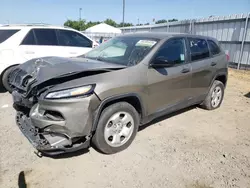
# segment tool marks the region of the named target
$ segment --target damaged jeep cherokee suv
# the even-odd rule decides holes
[[[19,128],[37,150],[43,154],[54,155],[67,152],[71,152],[88,147],[91,143],[100,151],[107,154],[116,153],[128,147],[134,139],[140,125],[147,123],[153,119],[163,115],[191,105],[199,104],[206,109],[211,110],[218,108],[223,100],[224,90],[227,80],[227,57],[214,38],[183,34],[159,33],[135,33],[114,38],[96,48],[85,55],[75,58],[44,57],[31,60],[21,65],[10,74],[9,82],[13,90],[14,107],[17,112],[16,121]]]

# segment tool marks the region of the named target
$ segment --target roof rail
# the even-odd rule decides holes
[[[28,23],[26,24],[4,24],[0,26],[48,26],[51,24],[41,23]]]
[[[0,25],[1,27],[16,26],[53,26],[51,24],[43,23],[29,23],[25,24],[6,24]]]
[[[29,23],[27,24],[0,24],[0,27],[11,27],[18,26],[16,27],[21,26],[43,26],[47,27],[45,26],[50,27],[54,27],[52,26],[57,27],[61,27],[65,28],[72,29],[72,28],[68,26],[64,26],[63,24],[63,26],[57,25],[48,24],[44,23]]]

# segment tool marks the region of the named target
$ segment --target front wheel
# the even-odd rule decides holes
[[[97,127],[96,131],[92,139],[92,142],[96,149],[106,154],[111,154],[119,152],[127,148],[131,144],[135,137],[138,130],[139,122],[139,117],[138,113],[133,106],[126,102],[119,102],[114,104],[113,104],[104,109],[100,117]]]
[[[217,80],[216,79],[213,83],[212,87],[211,87],[207,96],[203,103],[201,105],[202,108],[209,110],[213,110],[220,107],[221,104],[223,100],[224,96],[224,84],[221,82]]]

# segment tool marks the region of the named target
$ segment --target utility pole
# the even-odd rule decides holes
[[[79,8],[79,21],[81,21],[81,14],[82,8]]]
[[[137,19],[138,23],[138,27],[140,23],[139,22],[139,18]]]
[[[123,16],[122,27],[124,27],[125,13],[125,0],[123,0]]]
[[[82,8],[79,8],[79,20],[80,30],[80,32],[82,27],[80,26],[82,26],[81,23],[81,16]]]

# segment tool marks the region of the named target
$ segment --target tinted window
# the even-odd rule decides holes
[[[55,30],[53,29],[34,29],[35,35],[37,40],[37,44],[40,45],[58,45],[56,34]]]
[[[34,34],[33,30],[31,30],[26,36],[23,41],[22,44],[23,45],[36,45]]]
[[[212,55],[215,55],[220,53],[220,49],[218,45],[213,41],[212,40],[208,40],[208,43],[210,51]]]
[[[0,30],[0,43],[4,42],[6,40],[19,31],[20,30]]]
[[[168,61],[169,62],[173,62],[171,63],[177,64],[185,62],[185,46],[184,39],[172,39],[168,41],[160,48],[156,55],[156,59],[163,59]]]
[[[192,38],[190,38],[188,39],[191,53],[191,60],[193,61],[203,59],[209,57],[209,51],[208,46],[206,40],[202,39]]]
[[[73,31],[63,30],[58,30],[58,35],[59,45],[61,46],[65,46],[82,47],[92,47],[92,41],[91,41],[82,35],[78,33]]]

